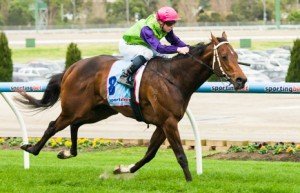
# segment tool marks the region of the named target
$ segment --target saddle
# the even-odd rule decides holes
[[[131,106],[135,115],[136,120],[140,121],[144,121],[144,120],[139,103],[139,92],[142,75],[144,71],[145,67],[145,65],[144,65],[138,69],[136,73],[134,75],[134,88],[129,88],[117,82],[122,73],[122,70],[126,68],[130,65],[131,65],[131,61],[121,60],[117,60],[112,66],[109,73],[107,80],[107,96],[108,102],[110,106]]]

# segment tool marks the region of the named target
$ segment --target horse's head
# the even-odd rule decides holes
[[[245,82],[246,84],[247,79],[245,75],[239,66],[238,61],[238,56],[237,54],[227,40],[227,36],[225,32],[223,32],[221,38],[216,38],[212,33],[211,36],[211,41],[210,45],[212,46],[213,56],[212,62],[211,65],[214,72],[218,77],[222,77],[226,78],[226,80],[233,84],[233,85],[235,89],[236,90],[244,88]]]

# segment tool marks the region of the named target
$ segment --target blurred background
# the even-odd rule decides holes
[[[230,25],[234,26],[243,25],[273,25],[276,21],[276,17],[280,16],[280,23],[285,24],[300,24],[299,0],[250,0],[248,1],[238,0],[146,0],[0,0],[0,23],[1,29],[39,29],[83,28],[96,28],[123,26],[128,26],[139,19],[144,18],[156,11],[159,7],[167,5],[171,6],[179,12],[181,20],[177,26],[201,26]],[[274,8],[279,4],[278,9]]]
[[[67,48],[74,42],[79,54],[71,63],[82,58],[105,54],[118,55],[118,42],[125,30],[140,19],[145,18],[159,8],[166,5],[174,7],[178,11],[181,18],[174,30],[181,39],[191,45],[201,42],[207,42],[211,32],[220,37],[222,31],[226,31],[229,40],[234,47],[239,56],[239,61],[249,63],[251,67],[242,67],[248,77],[249,82],[284,82],[289,68],[293,43],[300,35],[300,5],[299,0],[251,0],[247,1],[239,0],[0,0],[0,30],[6,34],[9,45],[12,51],[13,71],[12,81],[23,81],[48,80],[50,76],[64,70],[67,62]]]

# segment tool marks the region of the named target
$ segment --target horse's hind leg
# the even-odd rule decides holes
[[[70,150],[63,150],[58,153],[57,157],[61,159],[65,159],[70,158],[77,156],[77,145],[78,131],[79,127],[85,124],[90,123],[94,123],[107,118],[113,115],[117,114],[117,112],[108,106],[106,105],[98,105],[91,111],[85,114],[86,115],[79,120],[72,124],[70,129],[71,133],[71,140],[72,144]]]
[[[71,133],[71,141],[72,143],[70,151],[70,155],[73,156],[77,156],[77,142],[78,134],[78,130],[80,126],[81,125],[71,125],[71,129],[70,127]]]
[[[72,118],[72,117],[62,115],[61,113],[60,116],[54,121],[50,122],[48,127],[44,133],[44,134],[40,140],[34,145],[28,144],[21,146],[21,150],[22,149],[34,155],[38,155],[41,150],[44,146],[47,141],[59,131],[63,130],[66,127],[71,124]]]
[[[132,166],[127,168],[124,168],[120,166],[114,170],[114,174],[127,173],[129,172],[132,173],[136,172],[139,169],[154,158],[159,148],[164,141],[165,141],[166,137],[162,128],[157,127],[151,138],[149,146],[147,151],[145,155],[142,159]]]
[[[77,155],[77,142],[78,134],[78,130],[80,126],[81,125],[73,124],[70,126],[71,136],[71,140],[72,144],[70,149],[69,151],[67,150],[63,150],[58,153],[57,157],[60,159],[65,159],[73,157],[76,157]]]

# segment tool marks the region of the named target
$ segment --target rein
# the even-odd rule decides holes
[[[229,42],[227,41],[223,41],[225,42],[221,42],[217,45],[214,45],[213,52],[213,62],[212,67],[208,65],[202,61],[196,58],[192,54],[188,53],[187,54],[194,60],[200,64],[206,67],[219,77],[221,78],[225,77],[228,82],[230,79],[230,77],[226,74],[221,65],[220,58],[219,60],[219,55],[217,50],[221,45],[225,44],[229,44]],[[220,70],[222,74],[220,76],[216,71],[214,68],[215,68],[215,63],[217,60],[218,64]]]

